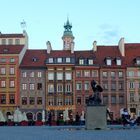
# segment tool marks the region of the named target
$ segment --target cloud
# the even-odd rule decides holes
[[[99,30],[98,37],[100,41],[101,39],[101,41],[104,45],[108,44],[112,45],[110,44],[116,44],[117,41],[118,43],[120,36],[119,28],[108,24],[103,24],[99,26]]]

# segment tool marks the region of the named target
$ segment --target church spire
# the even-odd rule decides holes
[[[64,25],[64,32],[62,37],[63,43],[63,49],[66,50],[71,50],[71,46],[74,42],[73,43],[74,38],[73,34],[71,30],[72,26],[72,24],[70,24],[69,19],[68,17],[67,20],[65,24]]]

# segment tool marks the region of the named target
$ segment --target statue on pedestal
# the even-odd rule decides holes
[[[93,95],[89,96],[88,102],[87,105],[101,105],[101,101],[102,102],[100,93],[104,90],[103,89],[100,85],[97,84],[95,80],[92,80],[91,82],[91,86],[94,93]]]

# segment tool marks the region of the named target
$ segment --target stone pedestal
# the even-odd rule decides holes
[[[98,129],[106,129],[107,127],[107,123],[106,112],[106,108],[107,110],[106,106],[87,106],[86,109],[86,113],[85,126],[87,130]]]

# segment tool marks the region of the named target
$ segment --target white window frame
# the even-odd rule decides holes
[[[10,67],[10,72],[8,72],[12,75],[16,74],[15,73],[15,68],[14,67]]]
[[[63,80],[63,72],[57,72],[57,80]]]
[[[1,87],[4,88],[6,87],[6,81],[1,81]]]
[[[62,58],[57,58],[57,63],[62,63]]]
[[[49,58],[48,61],[49,63],[53,63],[54,61],[54,59],[53,58]]]
[[[48,92],[52,92],[50,93],[54,92],[54,85],[53,84],[49,84],[48,87]]]
[[[27,85],[28,84],[24,83],[22,85],[22,90],[27,90]]]
[[[66,63],[70,63],[71,61],[70,57],[66,57]]]
[[[29,89],[32,90],[36,89],[35,88],[35,84],[34,83],[30,83],[29,85]]]
[[[70,72],[66,72],[65,75],[65,79],[68,80],[72,80],[72,73]]]
[[[10,88],[14,88],[15,86],[15,81],[14,80],[10,80]]]
[[[112,64],[112,63],[111,59],[107,58],[109,59],[106,59],[106,65],[111,66]]]
[[[54,80],[54,72],[48,72],[48,80]]]
[[[37,72],[37,75],[40,79],[42,76],[42,72]]]

